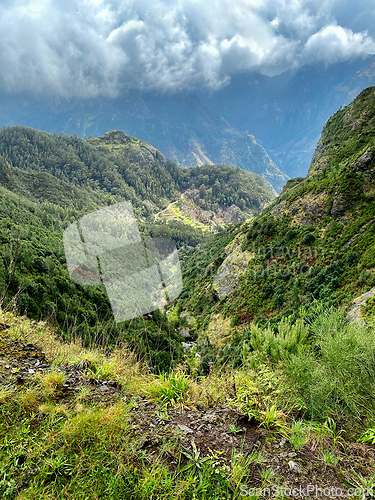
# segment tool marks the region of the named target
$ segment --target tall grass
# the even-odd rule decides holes
[[[281,392],[289,388],[294,394],[295,405],[303,410],[306,418],[323,421],[330,415],[337,419],[348,418],[360,421],[366,418],[369,424],[375,422],[375,323],[349,322],[344,311],[332,308],[326,310],[322,304],[316,304],[311,315],[302,310],[300,319],[294,324],[287,318],[278,323],[276,332],[268,328],[261,328],[255,325],[251,329],[250,344],[244,343],[242,356],[244,368],[248,372],[267,364],[274,373],[282,372],[287,376],[288,382]]]
[[[339,417],[354,417],[359,418],[365,416],[371,419],[375,416],[375,329],[373,324],[357,323],[349,323],[344,312],[339,310],[331,309],[320,314],[310,326],[310,333],[312,340],[311,346],[307,349],[298,351],[295,355],[286,357],[283,361],[285,369],[294,385],[304,398],[307,415],[313,419],[322,419],[331,414]]]

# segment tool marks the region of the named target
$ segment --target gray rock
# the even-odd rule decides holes
[[[338,197],[333,200],[333,202],[331,210],[331,216],[335,218],[337,218],[344,214],[347,210],[347,206],[345,202],[343,195],[339,195]]]
[[[290,470],[295,473],[299,474],[302,473],[302,468],[295,462],[291,460],[288,464]]]
[[[274,217],[278,217],[278,216],[282,215],[282,214],[286,207],[286,202],[285,200],[275,206],[272,212],[272,214]]]
[[[194,347],[195,343],[191,342],[190,343],[188,342],[182,342],[181,344],[184,349],[189,349],[193,347]]]
[[[191,338],[190,331],[191,330],[187,327],[185,328],[181,330],[180,329],[179,335],[180,335],[185,338],[188,339],[186,338]]]
[[[361,313],[363,308],[366,304],[367,300],[371,298],[375,295],[375,287],[368,291],[368,292],[361,295],[355,299],[354,300],[348,312],[348,317],[349,321],[358,322],[362,320]]]
[[[215,413],[208,413],[204,415],[203,418],[204,421],[210,423],[216,423],[218,419],[218,415]]]
[[[351,164],[352,168],[357,171],[362,172],[366,171],[371,164],[373,163],[374,157],[374,151],[369,148],[368,148],[363,155],[358,158],[356,162]]]
[[[284,447],[284,444],[285,446],[287,440],[285,439],[287,438],[282,438],[279,443],[280,448]]]
[[[178,424],[177,426],[180,430],[186,434],[193,433],[193,430],[186,426],[187,425],[182,424]]]

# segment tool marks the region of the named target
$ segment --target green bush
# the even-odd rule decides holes
[[[362,323],[348,323],[345,312],[333,308],[318,315],[312,322],[309,327],[312,343],[310,348],[297,351],[295,355],[285,358],[284,366],[292,382],[304,399],[306,412],[309,417],[315,419],[322,419],[328,415],[334,415],[339,418],[351,416],[359,419],[373,415],[375,411],[375,331],[374,325],[369,326]]]
[[[267,297],[273,293],[273,287],[272,283],[266,282],[262,287],[262,291],[266,297]]]
[[[355,264],[359,262],[359,258],[357,253],[355,252],[349,252],[346,257],[346,263],[350,265]]]
[[[308,233],[304,238],[303,240],[303,244],[306,245],[310,245],[315,241],[315,237],[312,233]]]
[[[294,230],[290,230],[286,233],[285,237],[287,241],[291,241],[292,240],[297,236],[298,232]]]
[[[261,358],[263,362],[268,360],[273,361],[285,360],[290,354],[296,354],[307,342],[308,328],[304,321],[300,318],[293,325],[290,318],[283,318],[278,324],[278,331],[276,334],[270,327],[262,328],[256,324],[252,324],[251,331],[250,344],[244,343],[243,352],[244,362],[248,361],[255,356]]]
[[[275,294],[273,302],[274,302],[275,307],[280,307],[284,304],[285,300],[284,294],[280,293],[282,294]]]

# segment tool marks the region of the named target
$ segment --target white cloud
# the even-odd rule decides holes
[[[369,37],[367,33],[353,33],[352,30],[335,25],[331,25],[323,28],[308,39],[305,45],[303,53],[304,59],[309,60],[320,60],[326,63],[330,63],[339,61],[364,54],[375,54],[375,42]]]
[[[37,92],[49,92],[67,96],[92,96],[100,94],[113,95],[125,88],[138,88],[160,90],[173,90],[206,86],[215,89],[227,82],[232,73],[257,69],[270,75],[317,60],[327,63],[375,52],[374,42],[369,33],[351,28],[350,21],[364,22],[368,0],[359,0],[354,7],[348,0],[224,0],[21,0],[14,2],[3,0],[0,4],[0,88],[10,91],[33,90]],[[340,1],[345,2],[345,11],[340,18],[341,26],[337,21]]]

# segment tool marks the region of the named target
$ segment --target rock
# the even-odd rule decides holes
[[[210,321],[207,330],[207,338],[210,344],[216,347],[221,348],[229,343],[232,339],[233,333],[231,325],[231,318],[224,318],[222,314],[218,313],[219,314],[211,314]]]
[[[327,193],[322,192],[320,193],[307,193],[301,198],[299,198],[291,203],[289,207],[289,212],[293,217],[292,222],[298,224],[303,225],[316,224],[326,217],[328,200],[329,197]]]
[[[280,448],[284,447],[284,444],[285,446],[287,440],[285,439],[287,438],[282,438],[279,443]]]
[[[351,167],[356,171],[363,172],[367,170],[369,166],[373,163],[374,157],[374,151],[369,148],[368,148],[363,155],[358,158],[356,162],[351,164]]]
[[[180,335],[186,339],[189,338],[191,338],[190,331],[191,330],[187,327],[183,328],[185,329],[180,330],[179,335]]]
[[[295,462],[291,460],[291,461],[288,462],[289,469],[293,472],[298,474],[302,473],[302,468]]]
[[[189,349],[193,348],[196,344],[197,343],[191,342],[181,342],[182,347],[185,349]]]
[[[215,413],[206,413],[203,417],[202,419],[206,422],[211,423],[216,423],[218,420],[218,415]]]
[[[177,424],[177,426],[180,430],[186,434],[193,433],[193,430],[186,426],[187,425],[181,424]]]
[[[285,200],[275,206],[272,211],[271,213],[274,217],[278,217],[278,216],[282,215],[282,214],[286,207],[286,202]]]
[[[221,299],[230,294],[238,285],[238,278],[245,273],[248,268],[249,261],[254,258],[254,253],[247,251],[242,251],[241,245],[245,237],[242,235],[237,237],[226,247],[225,252],[227,256],[221,265],[218,269],[214,279],[213,286],[219,297]]]
[[[34,374],[35,372],[35,370],[31,369],[29,369],[28,372],[30,374]]]
[[[375,295],[375,287],[369,291],[361,295],[355,299],[354,300],[348,312],[348,317],[349,321],[357,322],[362,320],[362,317],[361,312],[363,308],[366,304],[367,300],[371,298]]]
[[[337,218],[344,214],[347,210],[347,205],[346,205],[344,197],[340,194],[338,197],[333,200],[333,202],[331,210],[331,215],[333,218]]]

